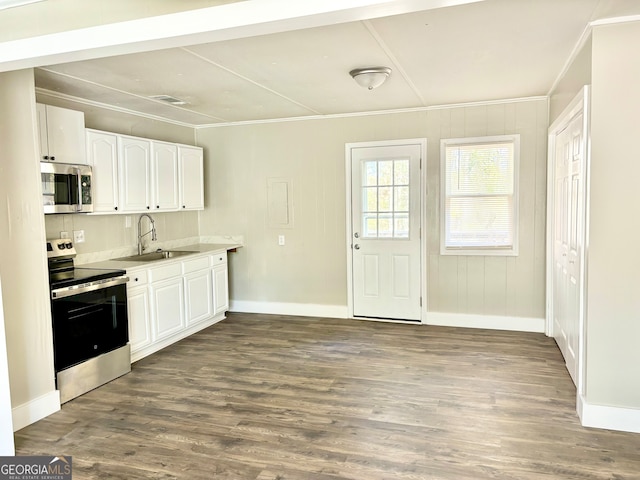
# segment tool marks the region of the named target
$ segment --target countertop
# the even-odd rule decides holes
[[[182,260],[190,258],[189,254],[171,259],[163,259],[152,261],[143,262],[119,260],[113,259],[79,265],[76,267],[85,268],[118,269],[127,270],[140,267],[146,267],[155,266],[169,261],[178,260]],[[196,244],[164,249],[167,250],[192,251],[195,253],[217,253],[236,249],[243,246],[239,244]]]

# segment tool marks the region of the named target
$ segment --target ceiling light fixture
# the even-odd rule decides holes
[[[363,68],[352,69],[349,73],[358,84],[364,88],[371,90],[378,87],[384,83],[391,74],[391,68],[385,67],[367,67]]]

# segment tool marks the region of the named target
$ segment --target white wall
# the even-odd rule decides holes
[[[354,142],[426,137],[428,141],[427,154],[428,197],[426,234],[428,239],[428,309],[435,312],[543,318],[545,309],[545,230],[547,101],[537,100],[503,104],[485,105],[406,113],[222,127],[198,130],[198,143],[208,150],[205,188],[212,203],[200,216],[201,235],[243,234],[246,247],[230,256],[232,301],[346,306],[345,169],[344,144]],[[504,134],[521,133],[520,254],[517,258],[439,256],[439,138]],[[290,229],[269,228],[267,217],[267,180],[274,177],[288,177],[293,183],[294,226]],[[286,235],[286,246],[280,247],[277,243],[278,234]]]
[[[559,80],[550,94],[549,119],[549,123],[552,124],[567,106],[575,97],[584,85],[591,85],[592,63],[592,39],[590,35],[580,50],[577,54],[560,80]]]
[[[8,372],[8,366],[6,346],[6,340],[4,320],[4,312],[2,303],[2,288],[0,283],[0,456],[13,456],[15,453],[13,433],[13,425],[10,392],[10,386]]]
[[[640,234],[640,187],[640,160],[638,153],[640,98],[640,57],[630,50],[630,45],[640,45],[640,22],[595,27],[593,34],[593,64],[591,132],[592,155],[591,168],[591,221],[589,231],[588,261],[586,391],[587,402],[594,404],[640,409],[640,250],[637,245]]]
[[[3,288],[3,299],[12,405],[14,410],[14,429],[59,409],[59,398],[55,389],[54,378],[52,332],[46,259],[44,218],[42,214],[39,159],[36,143],[34,79],[32,69],[0,74],[0,144],[2,148],[2,160],[0,164],[0,256],[0,276]]]

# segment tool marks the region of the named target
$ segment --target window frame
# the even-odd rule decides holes
[[[515,134],[506,135],[473,137],[468,137],[441,139],[440,146],[440,255],[478,256],[518,256],[519,234],[519,178],[520,156],[520,134]],[[513,143],[513,218],[512,243],[511,247],[495,247],[487,246],[465,247],[446,246],[447,195],[446,190],[447,183],[446,154],[447,147],[458,146],[477,145],[482,146],[497,143]]]

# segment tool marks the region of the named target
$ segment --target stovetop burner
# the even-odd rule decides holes
[[[47,240],[47,251],[49,271],[49,281],[51,289],[60,288],[87,283],[126,275],[126,271],[121,269],[103,269],[79,267],[74,267],[74,259],[76,255],[76,251],[71,240],[67,239]]]

